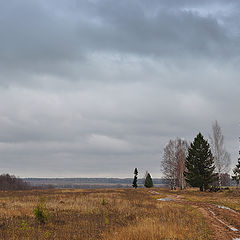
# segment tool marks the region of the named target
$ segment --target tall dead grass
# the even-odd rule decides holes
[[[133,239],[146,240],[155,239],[211,239],[211,235],[201,215],[196,209],[176,203],[157,201],[155,196],[146,189],[102,189],[98,190],[35,190],[20,192],[0,192],[0,239],[12,240],[19,239],[59,239],[63,240],[84,239],[115,240]],[[49,214],[49,220],[44,224],[39,224],[34,217],[33,210],[39,202],[41,198],[44,202]]]

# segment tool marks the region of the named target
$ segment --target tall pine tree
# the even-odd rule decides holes
[[[232,179],[236,181],[237,187],[238,187],[240,180],[240,157],[238,159],[238,163],[234,169],[233,170],[234,176],[233,174]],[[239,150],[239,154],[240,156],[240,151]]]
[[[135,189],[138,187],[137,182],[137,178],[138,172],[137,168],[135,168],[134,173],[134,177],[132,185]]]
[[[213,173],[213,172],[215,168],[214,164],[214,160],[210,147],[208,143],[204,138],[200,132],[195,138],[188,151],[188,157],[187,155],[185,166],[186,164],[186,170],[184,174],[185,176],[186,182],[190,184],[193,187],[199,187],[201,192],[202,191],[208,189],[210,184],[216,179],[216,174]]]

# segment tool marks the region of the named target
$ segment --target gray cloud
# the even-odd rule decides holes
[[[149,169],[156,177],[160,176],[160,164],[162,149],[169,139],[179,136],[190,141],[201,130],[207,138],[211,130],[211,124],[216,118],[222,126],[226,137],[226,144],[233,157],[233,162],[237,158],[239,127],[238,98],[240,94],[239,81],[239,16],[240,4],[236,1],[174,1],[151,1],[151,5],[145,1],[121,1],[115,2],[111,0],[91,1],[20,1],[13,0],[0,2],[0,102],[0,151],[2,170],[24,176],[96,176],[129,176],[135,166],[143,172]]]

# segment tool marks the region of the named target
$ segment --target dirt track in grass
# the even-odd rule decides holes
[[[189,201],[185,200],[184,196],[175,194],[170,194],[172,195],[168,195],[166,199],[170,199],[170,201],[173,201],[182,204],[186,205],[190,205],[196,208],[201,212],[205,219],[213,235],[214,239],[219,240],[227,240],[240,239],[240,213],[229,208],[224,207],[224,206],[199,201]],[[156,191],[155,194],[159,194]],[[151,193],[154,194],[154,192]]]

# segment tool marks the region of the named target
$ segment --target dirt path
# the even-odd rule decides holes
[[[168,202],[169,201],[172,201],[177,202],[181,204],[187,204],[197,208],[202,213],[205,218],[207,223],[213,234],[215,239],[218,240],[229,240],[240,239],[240,213],[230,209],[223,206],[219,206],[214,204],[208,203],[188,201],[184,200],[184,198],[180,195],[170,195],[166,198]]]
[[[239,216],[234,216],[228,212],[229,210],[225,210],[224,213],[219,213],[219,211],[217,207],[209,204],[198,203],[190,202],[192,203],[182,201],[181,203],[186,204],[190,204],[198,209],[202,213],[205,218],[208,225],[217,240],[231,240],[236,238],[240,238],[240,233],[237,228],[237,227],[233,226],[232,221],[229,222],[229,220],[227,221],[224,217],[224,216],[228,216],[228,220],[230,218],[229,217],[235,221],[238,219],[240,223],[240,221]]]

